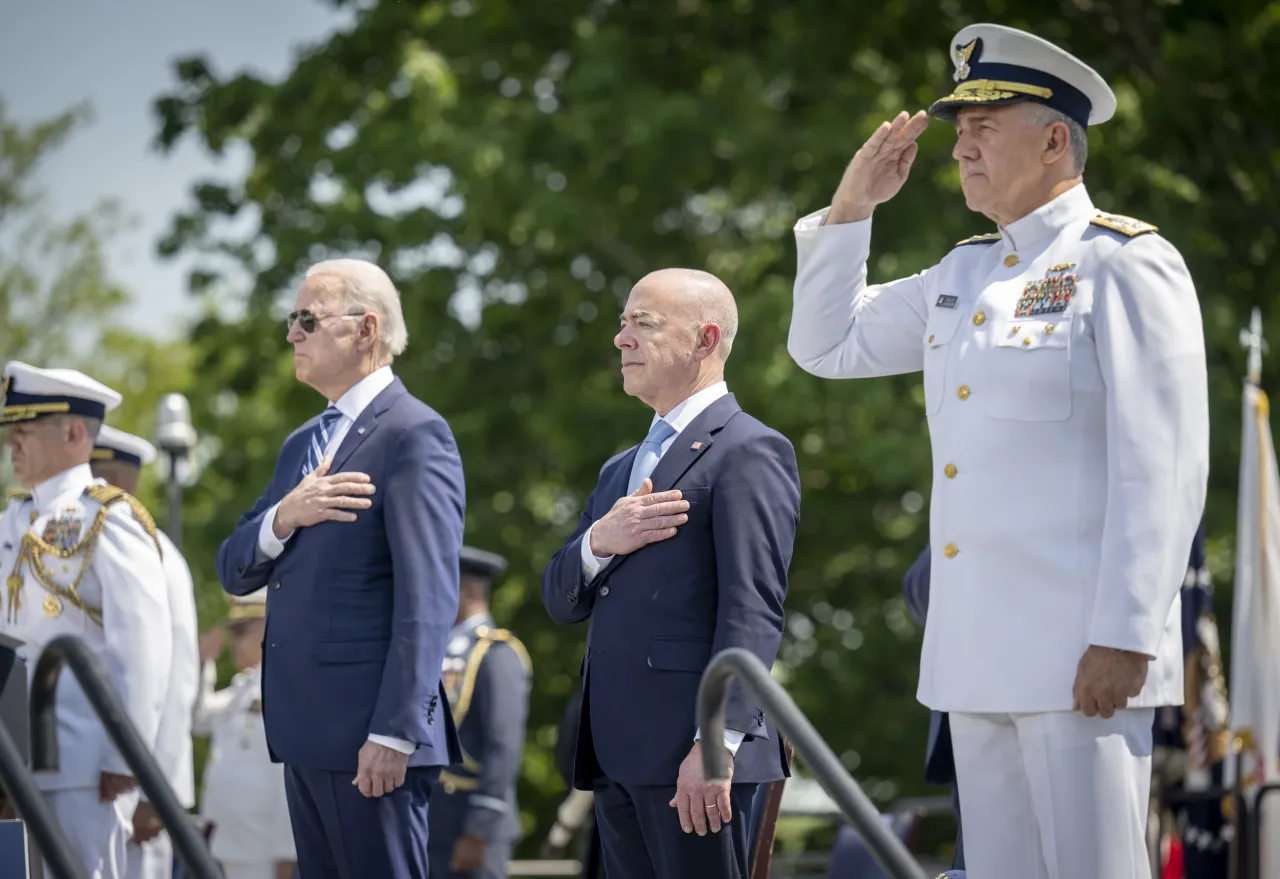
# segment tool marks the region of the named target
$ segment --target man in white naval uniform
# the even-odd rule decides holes
[[[192,576],[182,553],[164,532],[156,531],[162,550],[172,630],[172,648],[166,694],[154,755],[161,770],[182,806],[189,809],[195,805],[192,718],[200,685],[200,665],[198,655],[198,625]],[[103,424],[95,444],[91,465],[94,475],[131,494],[136,494],[141,468],[156,460],[156,448],[142,438]],[[133,819],[133,835],[128,854],[128,879],[172,879],[174,868],[172,841],[143,792]]]
[[[956,88],[927,111],[882,125],[852,159],[829,207],[797,222],[798,269],[788,351],[807,372],[832,379],[922,372],[933,453],[931,605],[924,636],[918,698],[931,709],[950,713],[967,867],[974,879],[1149,879],[1145,844],[1154,706],[1181,704],[1183,697],[1179,594],[1189,549],[1205,502],[1208,461],[1207,377],[1201,317],[1193,284],[1179,252],[1147,223],[1096,211],[1082,181],[1087,126],[1107,121],[1116,107],[1112,91],[1091,68],[1040,38],[996,25],[972,25],[953,38]],[[956,124],[955,156],[967,205],[996,223],[1000,232],[963,241],[935,266],[911,277],[872,286],[866,282],[873,211],[904,184],[930,115]]]
[[[134,498],[92,476],[89,463],[96,435],[107,412],[122,399],[115,391],[74,370],[36,368],[12,361],[3,372],[5,399],[1,416],[16,478],[25,490],[14,495],[0,521],[0,565],[6,580],[0,631],[21,640],[29,672],[34,672],[41,651],[54,637],[69,634],[80,638],[99,660],[147,748],[155,747],[165,695],[171,650],[171,630],[161,550],[152,519]],[[128,843],[139,792],[130,770],[108,736],[72,673],[64,669],[56,690],[59,766],[57,772],[35,774],[38,783],[77,856],[93,879],[125,879]]]

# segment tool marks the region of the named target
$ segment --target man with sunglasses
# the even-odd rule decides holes
[[[448,635],[457,611],[465,497],[461,459],[451,431],[439,413],[409,394],[390,366],[408,342],[398,292],[385,272],[367,261],[342,259],[323,262],[307,271],[288,321],[288,341],[293,345],[296,377],[328,400],[325,410],[286,438],[267,489],[219,549],[216,566],[225,591],[240,596],[267,587],[267,618],[263,654],[262,695],[266,736],[273,759],[285,764],[286,789],[301,875],[307,879],[346,879],[357,876],[422,879],[428,875],[427,807],[430,790],[442,766],[462,760],[441,676]]]

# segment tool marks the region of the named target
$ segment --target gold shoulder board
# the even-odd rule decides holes
[[[1157,226],[1127,216],[1100,212],[1092,218],[1091,224],[1111,230],[1131,238],[1146,233],[1157,231]]]
[[[525,647],[520,640],[509,631],[504,629],[486,629],[481,637],[507,644],[516,653],[527,673],[532,673],[531,659]]]
[[[987,234],[976,235],[962,240],[956,243],[956,247],[973,244],[986,243],[993,243],[1000,240],[1002,236],[1000,233],[985,233]]]
[[[22,489],[12,489],[7,492],[7,498],[11,501],[17,501],[21,502],[29,500],[32,498],[32,492]]]
[[[91,485],[85,489],[85,495],[105,508],[117,503],[123,502],[128,504],[135,519],[144,529],[155,544],[158,551],[163,555],[163,548],[158,538],[157,529],[153,517],[141,502],[120,488],[110,485]]]

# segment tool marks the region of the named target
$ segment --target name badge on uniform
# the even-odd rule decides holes
[[[1026,284],[1014,314],[1016,318],[1032,317],[1040,315],[1062,313],[1066,311],[1073,295],[1078,275],[1065,273],[1074,263],[1052,266],[1043,278]]]
[[[958,297],[954,295],[943,294],[938,297],[935,307],[949,309],[954,309],[958,302]]]

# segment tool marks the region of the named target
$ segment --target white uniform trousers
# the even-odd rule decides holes
[[[1152,879],[1145,839],[1150,783],[1154,709],[1128,709],[1107,719],[1070,712],[1023,714],[949,714],[961,810],[966,867],[970,879]]]
[[[225,879],[276,879],[275,862],[233,863],[221,862],[220,866],[224,869]]]
[[[127,879],[128,843],[132,835],[132,816],[139,799],[139,792],[136,788],[119,796],[111,803],[101,803],[97,786],[90,788],[47,791],[43,792],[48,805],[69,843],[73,854],[85,867],[90,879]],[[49,877],[55,875],[45,862],[42,875]]]
[[[143,844],[131,843],[128,848],[127,879],[173,879],[174,867],[172,841],[167,831],[163,831],[155,837]]]

